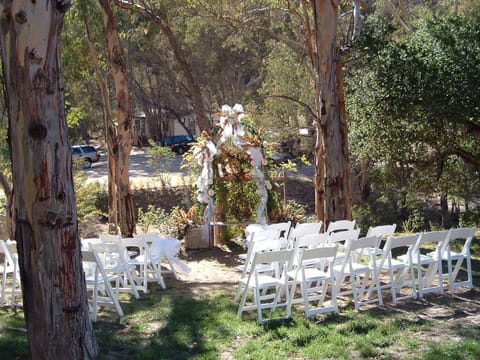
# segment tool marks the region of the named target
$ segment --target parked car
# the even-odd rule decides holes
[[[187,151],[188,151],[191,146],[191,143],[196,141],[197,140],[193,137],[188,135],[176,135],[178,136],[173,136],[165,137],[161,142],[163,146],[167,146],[171,147],[172,150],[178,154],[182,154]]]
[[[86,169],[91,167],[93,163],[99,161],[100,155],[98,151],[94,146],[88,145],[73,145],[72,148],[72,158],[74,162],[79,159],[83,159],[83,167]]]

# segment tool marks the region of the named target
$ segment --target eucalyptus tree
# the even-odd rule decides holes
[[[59,42],[64,14],[71,5],[71,1],[40,1],[15,0],[0,2],[0,37],[9,123],[9,142],[13,173],[13,201],[14,231],[18,249],[24,308],[31,359],[85,359],[96,358],[98,351],[90,321],[85,280],[82,268],[80,243],[73,186],[71,153],[67,136]]]
[[[113,0],[97,0],[100,6],[104,27],[108,62],[111,69],[111,74],[114,86],[116,105],[116,125],[113,121],[113,119],[105,117],[106,121],[106,136],[109,155],[109,180],[115,184],[117,198],[111,201],[117,201],[118,211],[118,222],[122,235],[127,236],[132,236],[135,229],[136,219],[132,195],[130,191],[129,166],[129,161],[132,144],[132,112],[130,104],[130,98],[127,75],[127,65],[117,28],[117,24],[114,12],[114,4]]]
[[[280,1],[244,1],[236,8],[226,2],[221,5],[229,10],[220,15],[229,23],[242,28],[249,27],[291,47],[298,55],[300,60],[309,59],[305,63],[311,71],[311,80],[315,96],[313,105],[304,104],[313,118],[317,130],[315,152],[315,174],[314,178],[315,192],[316,216],[327,224],[333,220],[351,218],[352,202],[350,183],[347,134],[342,87],[342,62],[340,56],[340,49],[337,38],[340,1]],[[297,19],[293,22],[288,21],[292,17]],[[292,24],[299,24],[295,28]]]

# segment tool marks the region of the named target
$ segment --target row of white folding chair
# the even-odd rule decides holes
[[[132,293],[137,300],[140,296],[136,284],[136,278],[135,265],[130,263],[128,255],[123,247],[123,245],[119,240],[117,235],[111,235],[113,236],[107,240],[104,236],[102,239],[86,239],[82,241],[87,245],[81,247],[83,250],[94,249],[102,262],[102,266],[107,274],[118,276],[119,282],[115,283],[115,292],[125,292]]]
[[[12,306],[21,306],[21,302],[17,302],[17,298],[21,299],[22,295],[20,275],[18,260],[18,255],[15,241],[9,240],[5,241],[0,239],[0,255],[3,256],[3,263],[0,263],[0,273],[1,277],[0,290],[0,305],[10,304]]]
[[[249,273],[244,273],[240,280],[236,298],[242,297],[239,307],[238,316],[244,311],[257,309],[259,323],[264,321],[262,312],[266,307],[273,311],[279,302],[289,308],[292,304],[304,303],[306,317],[310,317],[316,314],[333,311],[338,312],[336,294],[341,285],[346,285],[345,278],[351,278],[351,290],[344,290],[343,294],[353,294],[356,310],[362,305],[377,301],[382,305],[382,299],[375,268],[375,262],[372,258],[366,265],[360,262],[363,254],[360,250],[378,247],[380,237],[371,237],[367,239],[353,240],[348,240],[346,252],[359,255],[359,257],[347,256],[336,266],[337,245],[322,244],[324,236],[320,234],[312,234],[300,238],[294,250],[272,250],[255,253]],[[275,290],[271,289],[269,300],[276,299],[265,305],[261,305],[262,297],[265,283],[276,284]],[[246,294],[249,289],[254,291],[254,304],[249,306],[245,305]],[[372,300],[364,300],[359,297],[365,297],[374,288],[377,292],[377,298]],[[280,252],[290,253],[291,258],[288,262],[277,260]],[[299,284],[301,289],[300,297],[297,296],[296,288]],[[288,283],[283,277],[285,269],[287,270]],[[252,276],[259,281],[252,284]],[[268,255],[269,262],[263,262]],[[282,297],[290,294],[290,299]],[[290,315],[290,309],[286,313]],[[364,275],[362,280],[360,275]],[[260,291],[257,295],[255,291]]]
[[[148,293],[148,281],[156,281],[164,290],[166,287],[161,270],[162,256],[152,255],[150,248],[151,244],[149,244],[145,236],[137,236],[133,238],[128,238],[118,235],[104,234],[100,234],[99,237],[105,243],[111,242],[119,244],[119,251],[123,262],[127,263],[129,267],[133,268],[135,271],[131,272],[134,280],[134,285],[137,291],[143,291],[144,293]]]
[[[477,228],[453,228],[447,231],[435,231],[395,237],[388,237],[384,247],[384,254],[378,265],[379,270],[388,270],[390,282],[382,288],[391,288],[393,303],[397,304],[398,300],[417,297],[422,298],[426,294],[433,292],[444,293],[444,278],[442,262],[446,262],[448,271],[447,275],[450,294],[458,287],[473,288],[470,247]],[[466,280],[457,279],[463,262],[466,262]],[[462,242],[461,251],[457,252],[451,249],[454,241]],[[400,295],[400,290],[408,286],[411,290],[405,295]],[[397,256],[393,258],[393,252],[397,252]],[[403,249],[403,253],[398,253],[399,249]]]
[[[121,275],[114,272],[106,272],[103,262],[96,250],[90,246],[90,249],[82,249],[82,259],[86,282],[87,290],[92,292],[92,296],[89,300],[89,304],[92,321],[97,322],[98,306],[101,305],[113,305],[116,311],[121,318],[123,315],[123,311],[119,302],[118,293],[116,290],[121,280]],[[115,283],[115,287],[112,287],[112,283]]]

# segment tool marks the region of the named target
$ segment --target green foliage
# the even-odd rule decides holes
[[[370,17],[366,24],[358,41],[358,62],[346,72],[346,105],[350,116],[349,133],[349,143],[352,152],[356,157],[372,164],[372,186],[377,193],[398,202],[398,207],[406,212],[405,226],[412,229],[425,229],[422,202],[441,192],[452,198],[469,200],[472,194],[479,194],[480,141],[472,130],[480,126],[480,98],[476,95],[480,81],[480,20],[474,17],[437,16],[428,14],[414,21],[415,32],[400,38],[390,23],[380,18]],[[394,189],[401,189],[396,195]]]
[[[0,192],[0,214],[6,214],[6,210],[7,202],[6,196],[4,192]]]
[[[98,182],[87,182],[87,176],[80,171],[75,171],[73,176],[76,202],[77,208],[77,216],[80,229],[80,233],[84,229],[92,222],[96,222],[98,218],[105,217],[106,215],[108,199],[108,194],[105,188]]]
[[[137,217],[137,224],[143,233],[147,233],[151,231],[159,231],[163,236],[172,237],[180,239],[184,237],[189,228],[195,227],[201,225],[203,222],[203,216],[204,206],[199,204],[195,204],[186,212],[179,207],[174,207],[168,212],[162,208],[157,208],[153,205],[149,205],[146,210],[139,207]]]
[[[175,154],[170,147],[166,146],[162,146],[150,139],[149,142],[150,147],[148,151],[151,157],[149,161],[149,165],[156,168],[155,173],[160,179],[164,186],[168,184],[170,179],[169,178],[168,172],[174,160]]]
[[[475,226],[480,228],[480,206],[477,206],[476,208],[462,212],[460,215],[460,219],[459,224],[462,227],[468,227]]]

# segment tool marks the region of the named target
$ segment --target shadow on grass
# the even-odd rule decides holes
[[[99,322],[94,325],[96,337],[101,350],[100,359],[189,359],[199,355],[213,357],[221,350],[217,346],[235,337],[232,332],[230,324],[235,321],[236,308],[230,297],[223,295],[211,297],[206,296],[199,299],[191,298],[187,295],[180,297],[168,294],[157,286],[152,286],[152,290],[148,297],[133,302],[124,307],[126,315],[120,321],[113,324],[109,321]]]

